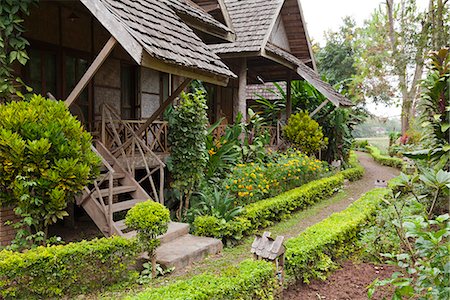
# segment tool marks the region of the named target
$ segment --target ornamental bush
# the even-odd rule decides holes
[[[303,152],[309,155],[314,153],[322,149],[326,148],[328,143],[328,139],[324,137],[322,130],[318,123],[311,118],[307,112],[300,112],[289,117],[288,124],[283,128],[283,132],[286,139],[298,148]]]
[[[178,281],[172,284],[147,290],[134,296],[127,297],[126,299],[141,299],[164,300],[187,299],[214,299],[218,300],[233,299],[251,300],[254,299],[275,299],[279,286],[274,274],[275,274],[273,262],[245,260],[236,267],[231,267],[226,270],[219,276],[208,273],[194,276],[191,279]]]
[[[136,277],[136,272],[129,268],[135,261],[139,252],[135,240],[130,240],[120,237],[112,237],[62,245],[45,247],[41,246],[23,253],[4,250],[0,252],[0,299],[31,299],[54,298],[84,293],[102,288],[108,285]]]
[[[72,116],[64,103],[48,100],[35,94],[30,101],[11,102],[7,104],[0,105],[0,205],[11,205],[15,207],[15,212],[23,218],[25,225],[31,227],[33,234],[39,233],[45,233],[48,226],[67,215],[66,209],[69,202],[73,199],[73,195],[79,192],[97,176],[100,160],[92,150],[91,135],[85,131],[80,122]],[[19,234],[23,235],[25,231],[21,230]]]
[[[125,223],[128,227],[137,231],[138,240],[145,251],[147,251],[152,261],[152,274],[154,278],[156,275],[155,251],[160,242],[157,238],[157,236],[166,233],[168,228],[168,224],[170,221],[170,214],[169,210],[159,203],[149,200],[148,201],[139,203],[130,209],[127,214],[125,219]]]
[[[171,154],[168,163],[168,167],[174,180],[172,186],[180,192],[180,205],[177,214],[179,219],[181,219],[182,214],[186,212],[190,205],[190,199],[198,184],[204,175],[204,170],[207,163],[206,138],[208,121],[206,110],[207,108],[205,94],[202,90],[198,90],[194,93],[182,93],[180,103],[175,108],[169,119],[169,134],[168,138],[171,148]]]

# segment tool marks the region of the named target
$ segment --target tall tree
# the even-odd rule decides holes
[[[402,113],[402,133],[406,132],[409,128],[411,118],[414,114],[416,101],[418,94],[418,85],[423,76],[424,64],[427,53],[431,50],[437,49],[449,43],[449,13],[448,0],[430,0],[427,8],[423,10],[419,9],[415,0],[386,0],[372,15],[361,31],[361,38],[358,43],[361,53],[357,62],[359,73],[357,83],[366,96],[371,97],[376,101],[392,102],[396,98],[401,99]]]

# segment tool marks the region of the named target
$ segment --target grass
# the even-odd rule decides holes
[[[386,154],[388,153],[389,141],[389,137],[387,136],[383,137],[379,137],[361,138],[356,138],[356,140],[367,140],[369,143],[370,144],[376,147],[381,150],[382,154]]]
[[[160,277],[154,280],[147,286],[141,286],[133,284],[127,286],[123,284],[111,287],[109,290],[100,295],[100,299],[118,299],[142,291],[147,288],[155,287],[172,283],[178,280],[184,280],[192,277],[192,276],[206,272],[219,274],[230,267],[230,261],[234,265],[245,259],[253,257],[250,251],[254,237],[245,237],[240,244],[233,247],[224,248],[221,258],[213,257],[209,257],[202,261],[195,264],[182,272],[163,277]],[[311,222],[318,222],[321,220],[307,220],[310,222],[304,223],[305,220],[314,216],[329,206],[339,202],[347,198],[348,194],[341,190],[333,196],[314,205],[306,209],[293,213],[291,217],[263,230],[271,232],[273,238],[282,234],[286,238],[296,236],[309,226]]]

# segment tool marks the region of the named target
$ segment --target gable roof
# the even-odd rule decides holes
[[[226,85],[229,77],[236,77],[220,59],[217,55],[210,51],[208,47],[178,15],[175,10],[180,10],[198,17],[203,13],[197,9],[188,9],[184,0],[160,0],[156,1],[136,0],[80,0],[130,55],[139,65],[182,76],[199,79],[216,84]],[[210,20],[205,17],[205,21],[214,23],[214,19]]]
[[[248,0],[244,1],[240,0],[224,0],[234,28],[236,36],[236,40],[234,43],[213,45],[209,46],[218,54],[250,52],[258,52],[262,50],[262,47],[266,38],[270,34],[269,30],[275,22],[284,1],[285,0]]]
[[[293,55],[278,47],[269,43],[266,46],[265,51],[271,54],[279,57],[287,61],[293,65],[297,72],[303,79],[307,81],[312,85],[337,107],[342,106],[353,106],[353,103],[341,94],[336,91],[330,84],[323,81],[318,73],[309,67],[299,59]]]

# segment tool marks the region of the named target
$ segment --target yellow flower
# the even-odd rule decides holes
[[[212,147],[210,150],[208,150],[209,155],[211,156],[215,154],[216,154],[216,153]]]
[[[253,197],[253,193],[250,193],[250,196]]]
[[[227,185],[226,188],[227,189],[231,188]]]
[[[267,184],[266,187],[266,189],[269,189],[270,186]]]
[[[233,183],[236,184],[239,182],[236,180],[234,180]]]

